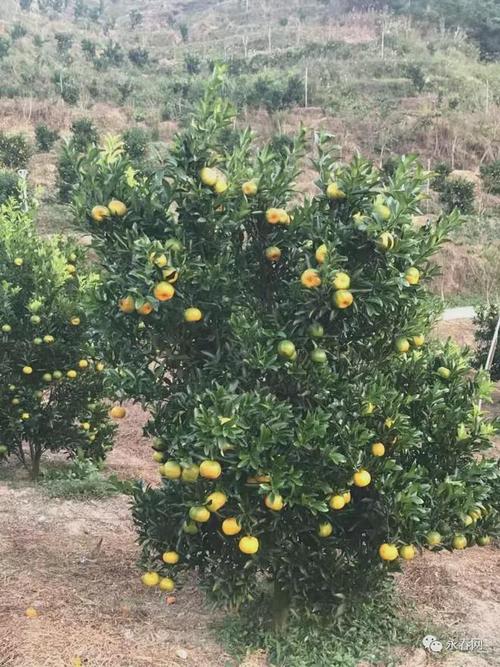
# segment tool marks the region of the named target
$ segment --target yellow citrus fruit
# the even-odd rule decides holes
[[[383,220],[388,220],[391,214],[391,210],[390,209],[386,204],[381,201],[377,201],[374,206],[374,210],[375,214]]]
[[[184,312],[184,320],[189,323],[196,322],[200,321],[203,317],[202,311],[198,308],[194,307],[189,307]]]
[[[313,269],[306,269],[302,274],[300,278],[301,284],[305,287],[310,289],[318,287],[321,285],[321,279],[317,270]]]
[[[442,543],[442,538],[440,534],[436,531],[430,531],[426,536],[426,540],[429,546],[436,546]]]
[[[348,290],[350,286],[350,281],[351,283],[350,277],[347,273],[343,272],[338,272],[335,276],[333,282],[333,287],[337,290]]]
[[[214,187],[214,191],[218,194],[224,194],[228,189],[228,183],[225,177],[223,176],[219,176],[216,182]]]
[[[205,507],[201,506],[195,506],[190,508],[189,513],[189,517],[194,521],[201,523],[207,522],[210,518],[210,513]]]
[[[161,254],[157,255],[153,252],[153,262],[158,268],[162,269],[167,266],[168,262],[168,260],[165,254]]]
[[[200,465],[199,472],[201,476],[207,479],[216,479],[220,477],[222,473],[222,469],[220,464],[216,461],[208,460],[204,460]]]
[[[183,524],[182,529],[184,533],[191,535],[198,533],[198,528],[194,522],[192,521],[188,521]]]
[[[439,367],[437,371],[437,373],[441,378],[445,379],[449,379],[451,374],[451,370],[445,367]]]
[[[371,452],[373,456],[380,457],[384,456],[385,452],[385,448],[384,444],[380,442],[377,442],[373,444],[371,448]]]
[[[243,193],[247,196],[254,196],[257,192],[258,188],[256,183],[253,181],[248,181],[244,183],[243,182],[242,189]]]
[[[329,537],[332,534],[333,530],[332,524],[328,522],[324,522],[319,524],[318,531],[318,535],[323,538]]]
[[[91,218],[96,222],[102,222],[106,218],[110,217],[110,211],[106,206],[98,205],[92,209],[91,214]]]
[[[206,500],[206,504],[209,511],[214,512],[218,511],[220,509],[225,505],[227,501],[227,497],[225,493],[218,491],[216,491],[210,494],[209,494]]]
[[[102,362],[97,362],[95,367],[96,369],[96,371],[101,372],[105,369],[105,364]]]
[[[198,465],[192,463],[192,465],[185,467],[182,471],[181,477],[184,482],[190,483],[194,482],[198,479],[200,472]]]
[[[272,247],[268,247],[265,251],[265,256],[268,261],[274,262],[278,261],[281,257],[281,251],[278,247],[274,246],[270,246]]]
[[[125,417],[126,415],[126,409],[122,406],[116,405],[118,406],[113,406],[109,412],[110,417],[116,419],[121,419]]]
[[[160,452],[154,452],[152,456],[153,460],[156,462],[161,463],[163,460],[163,454]]]
[[[460,534],[458,534],[454,536],[452,543],[453,548],[459,550],[465,549],[467,545],[467,539],[464,535]]]
[[[282,210],[277,208],[270,208],[266,210],[265,218],[266,216],[266,221],[270,224],[279,224],[281,220]]]
[[[369,485],[371,481],[371,474],[366,470],[363,469],[356,471],[353,477],[354,485],[360,487],[365,487]]]
[[[160,581],[160,577],[157,572],[148,571],[144,573],[141,578],[143,584],[148,587],[153,587],[158,585]]]
[[[180,479],[182,472],[181,466],[176,461],[170,460],[165,463],[162,467],[162,475],[168,479]]]
[[[68,370],[66,374],[67,378],[72,379],[74,379],[78,376],[77,371],[76,371],[72,369]]]
[[[240,551],[245,554],[250,555],[254,554],[258,551],[259,547],[259,542],[258,538],[251,536],[245,536],[239,540],[238,546]]]
[[[486,546],[490,545],[492,541],[491,536],[487,535],[482,535],[484,536],[479,536],[477,539],[478,544],[481,546]]]
[[[28,607],[25,611],[25,616],[30,619],[35,618],[39,615],[38,614],[37,610],[33,607]]]
[[[466,515],[463,519],[463,522],[466,527],[473,524],[474,523],[474,519],[470,515]]]
[[[162,302],[172,299],[175,294],[175,289],[169,282],[163,281],[155,285],[153,292],[155,298]]]
[[[24,366],[22,370],[23,374],[27,375],[31,375],[33,372],[33,368],[30,366]]]
[[[218,178],[218,174],[217,170],[208,167],[204,167],[200,172],[200,178],[203,184],[212,187],[216,184]]]
[[[288,224],[292,221],[288,213],[283,209],[278,209],[280,213],[280,221],[279,219],[280,224]]]
[[[326,244],[322,244],[316,249],[315,253],[315,257],[316,261],[320,264],[322,264],[326,261],[328,254],[328,250]]]
[[[82,423],[81,424],[81,428],[86,431],[90,430],[91,426],[89,422],[84,422]]]
[[[137,308],[137,312],[141,315],[146,316],[152,313],[154,309],[152,305],[148,302],[146,302]]]
[[[175,588],[175,582],[169,577],[165,577],[160,579],[159,586],[160,590],[168,593],[172,592]]]
[[[345,505],[345,500],[343,496],[344,495],[334,495],[330,497],[329,501],[329,505],[331,509],[338,510],[342,509]]]
[[[278,354],[283,357],[291,359],[296,353],[296,349],[294,343],[288,340],[284,340],[279,343],[278,348]]]
[[[127,314],[133,313],[135,310],[135,301],[132,296],[128,296],[119,300],[118,304],[121,311]]]
[[[180,558],[179,554],[175,551],[168,551],[163,553],[162,558],[162,559],[165,563],[170,565],[174,565],[178,563]]]
[[[414,345],[418,348],[423,346],[425,342],[425,336],[421,334],[421,335],[414,336],[412,339]]]
[[[362,414],[363,416],[367,416],[372,415],[374,411],[376,406],[372,403],[370,402],[366,402],[362,407]]]
[[[340,309],[345,309],[351,306],[353,302],[354,298],[351,292],[347,290],[338,290],[334,292],[333,302],[335,306]]]
[[[168,267],[162,271],[162,274],[166,281],[172,284],[176,282],[178,280],[179,274],[178,270],[172,267]]]
[[[420,271],[415,267],[410,267],[406,272],[405,274],[405,278],[410,285],[416,285],[419,283],[420,277]]]
[[[378,552],[381,559],[385,561],[392,561],[398,558],[399,553],[397,547],[393,544],[383,543],[379,548]]]
[[[414,546],[412,545],[405,545],[399,548],[399,556],[405,560],[412,560],[415,558],[416,554],[416,550]]]
[[[84,369],[88,368],[89,364],[88,360],[84,359],[80,359],[78,363],[79,368]]]
[[[284,502],[282,496],[278,494],[270,495],[265,497],[264,502],[265,506],[269,509],[275,511],[281,511],[284,506]]]
[[[392,234],[388,232],[383,232],[379,237],[377,241],[377,245],[381,250],[388,251],[393,249],[395,243],[394,238]]]
[[[328,185],[326,193],[328,198],[333,199],[342,199],[346,197],[345,193],[339,186],[337,182],[333,182]]]
[[[113,215],[119,217],[123,217],[127,212],[127,207],[124,203],[119,200],[114,199],[109,202],[108,207],[109,212]]]
[[[222,523],[222,532],[228,536],[232,536],[238,534],[242,529],[241,525],[235,517],[231,517],[226,519]]]
[[[80,325],[81,321],[79,317],[75,316],[74,316],[70,318],[70,323],[72,326],[76,326]]]
[[[395,344],[395,349],[400,353],[404,353],[408,352],[410,348],[410,345],[409,340],[403,337],[400,337],[395,340],[394,346]]]
[[[14,260],[14,264],[19,267],[23,265],[24,261],[22,258],[16,257]]]
[[[255,481],[260,484],[272,483],[271,482],[271,476],[267,474],[259,474],[255,476]]]
[[[21,419],[25,421],[29,420],[30,418],[30,413],[26,412],[23,412],[21,415]]]
[[[351,502],[351,495],[350,491],[347,491],[343,493],[342,496],[344,499],[345,504],[349,504],[347,503]]]

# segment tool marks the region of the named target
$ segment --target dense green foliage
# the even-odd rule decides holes
[[[31,155],[32,150],[26,137],[22,134],[6,134],[0,131],[0,165],[8,168],[17,169],[26,168],[29,159]]]
[[[50,128],[45,124],[41,123],[36,126],[35,130],[35,134],[37,145],[38,150],[43,152],[47,152],[51,150],[54,144],[57,140],[59,136],[58,131]]]
[[[474,183],[466,179],[457,177],[453,177],[444,180],[441,189],[440,196],[440,200],[447,212],[456,210],[463,214],[467,214],[472,213],[474,209],[475,191],[475,187]]]
[[[495,303],[490,303],[477,308],[474,322],[475,326],[476,355],[475,360],[476,367],[481,368],[485,367],[490,349],[493,339],[500,314],[499,304]],[[490,370],[490,375],[492,380],[496,381],[500,379],[500,345],[497,343]]]
[[[230,105],[219,97],[222,83],[217,74],[195,117],[176,139],[160,168],[139,170],[130,163],[120,143],[109,141],[103,149],[93,148],[78,161],[79,181],[73,204],[77,218],[92,234],[103,272],[99,309],[108,350],[122,392],[143,401],[153,413],[148,428],[164,480],[160,487],[136,489],[134,512],[146,569],[171,576],[196,567],[203,586],[219,601],[240,605],[273,591],[275,621],[280,622],[287,607],[337,607],[342,596],[377,590],[393,569],[379,556],[394,558],[427,544],[431,532],[439,530],[438,544],[447,547],[468,544],[498,528],[499,463],[484,457],[496,425],[487,423],[475,407],[479,398],[488,395],[490,385],[484,375],[470,376],[468,357],[454,345],[425,346],[425,337],[440,308],[419,279],[429,280],[434,272],[429,260],[458,223],[455,213],[418,229],[413,224],[428,176],[412,158],[402,159],[389,179],[365,159],[340,162],[328,136],[316,136],[317,196],[297,198],[294,186],[304,145],[304,134],[297,136],[290,151],[254,147],[250,131],[239,132],[227,147],[222,140],[235,119]],[[161,553],[171,550],[181,554],[177,565],[165,565]],[[228,518],[234,533],[225,532]]]
[[[37,477],[41,456],[45,450],[63,451],[72,456],[102,459],[111,445],[114,427],[108,420],[106,407],[101,401],[103,394],[103,365],[89,356],[91,332],[87,324],[86,305],[94,281],[81,270],[82,254],[71,242],[58,238],[47,241],[38,239],[29,214],[25,213],[12,200],[0,208],[0,299],[1,305],[0,340],[0,460],[15,454]]]
[[[487,164],[482,164],[480,170],[481,176],[485,189],[489,192],[496,195],[500,195],[500,159]]]

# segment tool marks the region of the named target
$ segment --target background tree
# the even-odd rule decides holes
[[[233,110],[220,95],[222,81],[217,73],[195,116],[175,141],[160,170],[135,169],[116,141],[79,159],[80,181],[74,201],[75,215],[93,234],[104,277],[99,303],[106,353],[117,370],[114,377],[123,392],[143,401],[153,412],[145,431],[151,435],[163,482],[159,488],[137,487],[133,512],[143,550],[144,584],[171,590],[183,571],[196,569],[203,587],[216,599],[236,606],[271,596],[276,627],[285,623],[288,609],[329,610],[380,591],[399,560],[415,558],[419,547],[461,549],[498,531],[499,464],[484,456],[496,426],[485,421],[476,404],[491,388],[484,375],[470,376],[468,356],[454,345],[426,345],[426,336],[441,307],[423,285],[435,272],[429,260],[459,222],[456,213],[420,228],[413,225],[429,175],[410,157],[401,161],[390,179],[361,157],[344,165],[327,135],[315,137],[318,195],[299,198],[294,190],[304,146],[304,133],[295,138],[292,148],[279,153],[254,147],[250,131],[242,131],[229,150],[222,139],[234,121]]]

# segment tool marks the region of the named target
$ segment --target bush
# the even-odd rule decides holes
[[[65,452],[71,457],[102,459],[111,445],[114,427],[108,420],[106,407],[100,400],[103,394],[103,364],[90,357],[89,340],[91,336],[86,313],[89,294],[95,280],[82,271],[80,254],[70,243],[57,238],[48,241],[37,238],[30,215],[22,212],[18,204],[10,202],[0,208],[0,299],[2,306],[0,360],[0,440],[2,459],[13,454],[37,477],[42,453],[47,450]]]
[[[487,165],[481,165],[480,170],[481,177],[486,191],[496,195],[500,195],[500,158]]]
[[[147,49],[141,47],[137,47],[129,50],[128,55],[129,60],[135,65],[139,67],[143,67],[149,63],[149,53]]]
[[[446,212],[450,212],[456,210],[462,214],[471,214],[474,210],[475,188],[474,183],[462,178],[447,178],[444,182],[443,188],[440,195],[440,200],[443,205]]]
[[[488,304],[477,308],[474,321],[475,327],[475,337],[476,347],[475,364],[476,368],[484,368],[486,364],[488,356],[500,313],[500,309],[498,304]],[[490,371],[490,376],[493,381],[498,381],[500,378],[500,344],[497,344]]]
[[[150,139],[150,132],[146,129],[139,127],[133,127],[123,133],[124,147],[126,152],[132,161],[139,162],[144,159]]]
[[[182,581],[182,572],[195,569],[203,587],[218,601],[237,607],[270,597],[276,628],[286,622],[287,610],[341,613],[346,595],[350,601],[376,594],[397,568],[397,559],[411,558],[430,541],[449,549],[472,545],[479,536],[498,532],[499,463],[480,454],[491,449],[490,434],[496,430],[475,409],[480,396],[489,394],[490,385],[482,374],[471,377],[467,355],[454,345],[423,344],[441,305],[423,285],[436,273],[429,260],[458,223],[458,214],[440,216],[431,228],[413,226],[428,174],[411,158],[402,159],[388,187],[371,163],[358,157],[348,164],[338,163],[327,135],[316,138],[319,195],[303,198],[294,189],[305,144],[304,132],[295,138],[291,151],[280,153],[254,147],[250,131],[243,131],[231,151],[220,141],[224,129],[234,124],[234,113],[220,94],[222,83],[217,72],[195,116],[174,142],[161,168],[137,172],[117,142],[92,150],[79,163],[80,181],[73,204],[78,221],[94,235],[104,278],[99,296],[102,330],[121,390],[146,404],[153,416],[147,427],[164,482],[159,487],[136,487],[133,513],[143,550],[144,584],[157,585],[160,575]]]
[[[451,168],[449,164],[445,162],[439,162],[434,166],[433,171],[433,176],[431,182],[431,186],[434,190],[438,192],[442,192],[446,184],[448,176],[451,174]]]
[[[18,177],[15,173],[7,171],[0,171],[0,205],[3,205],[9,198],[13,197],[16,198],[19,194],[18,181]]]
[[[7,135],[0,131],[0,164],[8,168],[17,169],[26,168],[32,153],[32,150],[25,135],[21,134],[13,134]]]
[[[12,41],[13,42],[25,36],[28,32],[25,26],[24,26],[20,23],[14,23],[11,29],[10,30],[10,37]]]
[[[90,147],[94,145],[98,142],[98,133],[96,128],[91,119],[84,117],[73,122],[71,128],[71,136],[69,141],[65,142],[61,148],[58,159],[58,164],[57,187],[59,194],[59,202],[66,203],[71,200],[71,192],[74,185],[78,179],[78,161],[82,154]]]
[[[36,126],[35,130],[35,134],[37,145],[38,150],[42,152],[49,152],[52,148],[54,144],[57,140],[59,136],[58,131],[50,128],[44,123],[41,123]]]

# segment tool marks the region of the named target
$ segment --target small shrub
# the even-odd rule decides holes
[[[3,205],[9,198],[18,196],[19,192],[18,183],[18,178],[16,174],[12,172],[8,171],[0,171],[0,205]]]
[[[481,166],[480,171],[485,190],[491,193],[491,194],[500,195],[500,159],[497,159],[489,164]]]
[[[130,129],[123,133],[124,147],[126,152],[132,161],[138,162],[144,159],[150,139],[150,134],[148,130],[140,127],[135,127]]]
[[[7,135],[0,131],[0,164],[8,168],[17,169],[26,168],[32,153],[32,149],[26,137],[20,133]]]
[[[71,126],[71,142],[73,146],[77,151],[81,152],[86,151],[88,147],[97,143],[99,139],[98,131],[91,119],[84,117],[74,121]]]
[[[36,233],[30,214],[23,212],[17,203],[10,201],[0,209],[0,301],[2,305],[0,319],[0,432],[1,458],[14,455],[29,469],[34,479],[38,476],[41,457],[45,450],[66,452],[69,456],[102,460],[111,445],[114,426],[108,419],[108,407],[102,403],[104,380],[103,366],[93,357],[90,347],[91,331],[88,319],[88,302],[97,278],[86,274],[82,267],[81,252],[69,241],[54,237],[50,240],[41,239]]]
[[[447,177],[449,176],[452,170],[449,164],[445,162],[439,162],[434,166],[433,171],[434,174],[431,181],[431,186],[434,190],[438,192],[442,192],[445,186]]]
[[[129,60],[135,65],[139,67],[143,67],[149,63],[149,54],[148,50],[142,47],[139,47],[128,50],[128,56]]]
[[[10,50],[11,44],[10,40],[6,37],[0,36],[0,60],[6,57],[8,54]]]
[[[200,73],[201,69],[201,61],[199,57],[193,54],[188,53],[185,57],[185,62],[186,70],[188,74],[192,75]]]
[[[52,148],[54,144],[57,140],[59,136],[58,131],[50,128],[44,123],[41,123],[36,126],[35,131],[35,135],[36,139],[37,147],[40,152],[49,152]]]
[[[59,195],[59,201],[62,203],[70,202],[72,189],[78,178],[78,159],[88,148],[96,144],[98,140],[98,133],[96,128],[91,119],[85,117],[74,121],[71,127],[71,138],[66,142],[62,146],[59,154],[58,163],[57,187]]]
[[[445,180],[440,196],[440,200],[445,210],[449,212],[456,210],[462,214],[471,214],[474,210],[475,188],[474,183],[462,178],[449,178]]]
[[[10,31],[10,37],[12,41],[13,42],[25,36],[28,32],[25,26],[24,26],[20,23],[15,23],[12,27]]]

